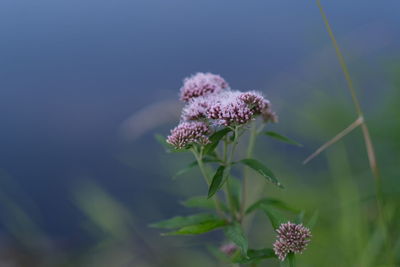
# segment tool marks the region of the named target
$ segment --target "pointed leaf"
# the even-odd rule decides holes
[[[305,212],[303,209],[302,211],[298,213],[295,219],[295,223],[298,224],[304,224],[304,220]]]
[[[299,143],[298,142],[288,138],[278,133],[272,131],[268,131],[264,133],[266,135],[273,138],[286,143],[302,147],[303,145]]]
[[[242,163],[256,171],[260,174],[270,182],[276,185],[281,188],[285,188],[283,186],[277,179],[271,170],[266,167],[265,165],[258,161],[254,159],[244,159],[240,161]]]
[[[185,216],[178,216],[165,220],[151,224],[149,227],[170,229],[183,227],[208,221],[212,220],[217,218],[214,215],[210,214],[195,214],[197,215]]]
[[[284,223],[288,221],[287,218],[282,215],[279,211],[268,205],[261,205],[260,208],[265,212],[271,223],[271,224],[275,230],[276,229],[279,228],[280,224]]]
[[[211,184],[209,188],[208,194],[208,198],[210,198],[219,190],[223,183],[224,174],[225,166],[221,166],[223,165],[219,166],[212,180]]]
[[[166,139],[163,135],[159,134],[155,134],[154,137],[162,146],[168,148],[172,148],[172,147],[168,142],[167,144]]]
[[[277,208],[283,210],[292,212],[296,213],[300,212],[298,210],[290,206],[284,202],[280,200],[272,198],[264,198],[260,200],[251,205],[246,211],[246,214],[250,213],[258,209],[262,209],[261,206],[264,205],[269,205]]]
[[[203,196],[195,196],[197,197],[193,197],[182,202],[181,203],[183,206],[193,208],[199,208],[212,209],[216,206],[214,206],[214,202],[210,199],[207,198]]]
[[[224,226],[228,223],[224,220],[218,219],[213,219],[198,224],[192,225],[187,226],[183,227],[176,231],[163,234],[164,235],[195,235],[205,233]]]
[[[198,165],[197,161],[193,161],[184,168],[175,173],[175,176],[174,174],[173,179],[175,179],[179,176],[184,174],[188,172],[192,169]]]
[[[232,203],[236,211],[239,211],[240,209],[240,201],[242,189],[242,185],[240,180],[238,178],[231,176],[229,176],[229,184],[230,190],[232,194],[230,196],[230,200]]]
[[[209,154],[213,152],[218,145],[221,139],[232,130],[228,128],[225,128],[218,131],[211,135],[209,139],[210,141],[210,143],[205,146],[204,150],[204,154]]]
[[[225,228],[225,233],[228,238],[240,248],[241,248],[242,254],[246,257],[247,257],[248,243],[240,224],[238,223],[233,223]]]
[[[204,196],[197,196],[190,198],[180,203],[183,205],[183,206],[191,208],[197,208],[210,209],[214,210],[215,208],[215,204],[213,200],[208,198]],[[225,204],[220,202],[219,204],[222,211],[228,211],[228,209],[225,205]]]
[[[313,214],[312,216],[306,224],[307,227],[311,229],[314,228],[314,227],[316,224],[318,220],[319,214],[317,209]]]

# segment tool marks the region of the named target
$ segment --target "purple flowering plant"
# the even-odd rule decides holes
[[[247,198],[247,181],[252,173],[244,171],[241,179],[235,178],[232,174],[233,168],[244,168],[251,169],[265,179],[269,183],[280,189],[284,188],[274,173],[260,161],[253,158],[253,152],[257,137],[261,135],[268,136],[290,144],[296,145],[300,144],[275,132],[263,130],[268,123],[277,123],[277,116],[272,110],[270,101],[257,91],[244,91],[232,90],[227,83],[221,76],[209,73],[198,73],[185,79],[180,90],[180,100],[186,104],[182,110],[180,123],[172,129],[169,136],[163,141],[170,151],[191,152],[196,160],[185,169],[197,167],[200,171],[208,188],[207,196],[203,198],[196,197],[188,200],[184,203],[187,207],[204,208],[213,212],[184,216],[179,216],[152,224],[152,227],[171,229],[164,235],[194,235],[206,233],[218,229],[222,229],[228,242],[220,248],[220,252],[225,255],[225,259],[234,263],[255,265],[261,260],[273,258],[294,267],[294,254],[302,253],[310,241],[311,233],[309,227],[302,224],[304,213],[292,208],[281,200],[269,198],[262,198],[249,205]],[[271,248],[255,249],[249,249],[249,242],[243,224],[245,217],[257,210],[261,210],[266,214],[278,235],[275,241],[266,242]],[[246,157],[242,159],[237,159],[237,150],[239,142],[247,141]],[[290,223],[288,216],[295,217],[296,223]]]

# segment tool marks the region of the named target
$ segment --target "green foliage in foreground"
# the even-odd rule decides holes
[[[186,148],[178,151],[192,152],[196,160],[178,172],[177,175],[181,175],[194,168],[199,168],[209,187],[207,197],[199,196],[188,199],[181,204],[187,207],[214,210],[214,213],[203,213],[186,216],[179,216],[149,225],[153,227],[173,230],[163,234],[168,236],[175,235],[195,235],[207,233],[218,229],[222,229],[226,238],[238,248],[234,254],[225,256],[233,263],[247,264],[252,263],[254,264],[266,259],[277,259],[272,248],[254,249],[249,249],[249,241],[242,225],[242,221],[254,211],[259,210],[266,214],[273,228],[277,229],[283,223],[288,222],[290,218],[297,218],[298,223],[302,223],[303,215],[298,209],[292,207],[281,200],[273,198],[261,198],[249,206],[245,204],[246,192],[243,184],[245,179],[254,179],[255,172],[267,182],[279,189],[284,188],[273,171],[260,161],[250,157],[235,161],[233,156],[240,137],[248,128],[244,126],[235,126],[234,128],[226,127],[217,131],[210,136],[210,143],[204,146],[193,144]],[[266,135],[290,144],[299,145],[298,143],[275,132],[267,132]],[[254,172],[243,172],[242,181],[233,177],[231,173],[233,169],[240,169],[239,167],[248,168]],[[255,143],[255,138],[259,135],[256,131],[256,122],[253,122],[251,137]],[[156,138],[165,146],[167,151],[171,152],[175,151],[158,136]],[[220,194],[225,194],[225,202],[220,199]],[[212,176],[208,175],[210,169],[215,169]],[[292,255],[284,261],[291,263]],[[268,245],[272,246],[272,239]]]

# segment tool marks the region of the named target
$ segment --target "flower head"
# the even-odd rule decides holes
[[[278,229],[276,230],[278,234],[277,239],[273,245],[275,253],[282,262],[285,259],[288,253],[292,252],[293,253],[302,253],[305,249],[308,243],[310,242],[311,234],[310,230],[301,224],[296,224],[289,222],[280,225]]]
[[[262,110],[261,111],[261,117],[262,117],[264,122],[268,122],[277,123],[278,121],[278,117],[275,112],[274,113],[268,105],[267,107]]]
[[[208,109],[207,114],[208,118],[215,120],[216,124],[227,126],[245,124],[252,119],[254,114],[251,109],[240,97],[242,93],[238,91],[225,91],[215,96],[214,101],[210,105]]]
[[[217,93],[228,87],[228,84],[221,76],[209,73],[200,73],[200,72],[192,76],[184,79],[184,83],[180,90],[180,100],[188,102],[190,99],[215,93]]]
[[[178,149],[184,148],[190,145],[195,143],[203,145],[209,143],[208,135],[210,132],[210,128],[206,123],[202,122],[183,122],[171,130],[171,134],[168,136],[166,141],[173,146]]]
[[[202,120],[207,119],[207,113],[211,103],[213,99],[210,94],[209,96],[202,96],[195,98],[191,99],[187,105],[183,108],[181,118],[183,121],[187,121]]]
[[[269,107],[270,104],[268,100],[263,97],[259,92],[253,91],[248,91],[250,92],[245,92],[240,95],[239,97],[243,102],[247,104],[254,114],[261,114],[261,111],[268,107]]]

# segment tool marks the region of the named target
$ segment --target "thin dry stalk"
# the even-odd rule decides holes
[[[352,97],[353,103],[355,107],[358,117],[363,117],[363,113],[357,97],[355,89],[350,75],[348,69],[347,65],[341,52],[338,44],[331,28],[329,22],[320,2],[320,0],[316,0],[318,7],[334,47],[342,70],[344,75],[350,92]],[[369,130],[364,120],[362,123],[362,129],[363,135],[367,150],[367,153],[371,170],[374,176],[378,180],[380,180],[380,177],[377,164],[376,157],[372,141],[370,137]]]
[[[385,236],[385,241],[388,252],[389,260],[393,263],[393,254],[391,248],[389,239],[389,235],[383,208],[383,199],[381,185],[381,178],[378,166],[373,144],[370,136],[368,127],[365,121],[361,121],[361,126],[364,140],[366,147],[369,164],[372,173],[375,179],[375,185],[377,204],[378,211],[381,224],[383,228]],[[359,118],[363,118],[363,113],[357,97],[355,89],[345,61],[335,37],[331,28],[329,22],[325,13],[322,7],[320,0],[316,0],[316,2],[323,20],[336,52],[339,62],[347,83],[348,88],[349,88],[356,111]]]
[[[303,161],[303,164],[306,164],[330,146],[332,145],[348,134],[362,124],[364,121],[363,117],[359,117],[359,118],[342,131],[330,140],[324,144],[308,157]]]

